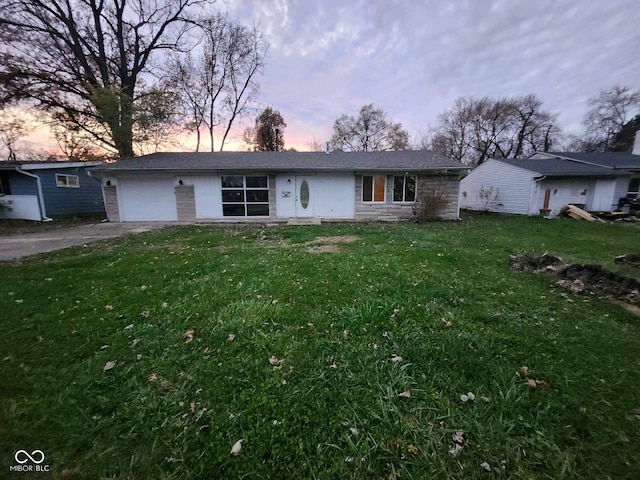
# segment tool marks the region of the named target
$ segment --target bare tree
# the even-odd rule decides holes
[[[25,118],[25,114],[15,109],[4,108],[0,110],[0,139],[1,145],[6,151],[6,161],[17,161],[18,141],[27,135],[32,130],[32,126],[29,121]]]
[[[407,150],[409,146],[409,133],[403,129],[401,123],[394,123],[387,114],[380,109],[375,108],[373,104],[363,106],[360,110],[358,117],[343,115],[334,122],[331,144],[333,149],[343,151],[370,151],[393,150]]]
[[[66,121],[91,135],[95,140],[117,151],[121,157],[133,156],[134,106],[139,98],[139,83],[142,76],[149,72],[154,57],[161,51],[183,51],[192,47],[195,39],[187,35],[196,25],[187,15],[191,9],[212,4],[211,0],[48,0],[0,0],[0,29],[5,40],[0,50],[0,83],[3,91],[13,100],[29,100],[39,108],[66,117]]]
[[[186,110],[186,128],[196,134],[196,151],[199,151],[201,144],[201,132],[204,127],[208,133],[210,150],[215,151],[215,132],[221,128],[219,150],[223,150],[234,122],[245,113],[249,102],[254,98],[259,86],[256,80],[257,75],[263,70],[267,47],[257,26],[248,27],[232,22],[227,15],[216,14],[199,21],[205,33],[204,42],[197,51],[186,56],[174,55],[170,64],[169,76],[181,98]]]
[[[464,98],[457,99],[453,108],[442,113],[438,118],[439,122],[430,141],[432,149],[438,153],[465,163],[481,163],[490,157],[509,158],[525,156],[536,151],[548,151],[561,135],[555,116],[542,110],[542,102],[533,95],[495,100],[487,98],[478,99]]]
[[[629,120],[640,107],[640,91],[636,91],[624,86],[615,86],[610,89],[601,91],[599,95],[588,99],[588,105],[589,109],[585,115],[583,122],[586,134],[582,142],[581,149],[589,151],[608,151],[613,148],[615,139]]]
[[[319,140],[316,137],[312,137],[311,140],[310,140],[306,143],[307,151],[316,152],[321,152],[325,151],[325,145]]]

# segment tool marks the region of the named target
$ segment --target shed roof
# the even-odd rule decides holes
[[[635,155],[630,153],[620,152],[595,152],[591,153],[573,152],[548,152],[543,155],[572,159],[580,162],[593,164],[616,169],[631,170],[640,170],[640,155]]]
[[[266,171],[403,171],[465,170],[469,168],[459,162],[435,155],[429,151],[415,151],[353,152],[286,152],[162,152],[129,159],[124,159],[112,164],[106,164],[93,170],[97,172],[112,173],[127,171],[182,171],[186,170],[207,171],[247,171],[251,170]]]
[[[502,162],[547,176],[565,177],[572,176],[582,176],[601,177],[599,176],[615,177],[632,173],[625,170],[615,170],[611,168],[592,164],[584,163],[568,159],[555,157],[557,158],[538,158],[516,159],[495,159]]]

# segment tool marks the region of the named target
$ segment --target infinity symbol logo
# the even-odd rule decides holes
[[[19,450],[14,454],[15,461],[19,464],[23,464],[29,461],[33,462],[35,464],[39,464],[43,462],[45,458],[44,453],[40,450],[35,450],[30,454],[24,450]],[[35,458],[39,456],[39,461]]]

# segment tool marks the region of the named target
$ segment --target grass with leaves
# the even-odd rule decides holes
[[[542,274],[509,271],[508,254],[549,252],[569,262],[598,263],[622,273],[639,276],[634,267],[615,265],[612,260],[640,245],[639,225],[593,224],[572,220],[466,215],[461,222],[425,224],[341,224],[277,228],[200,226],[182,227],[105,241],[0,265],[0,362],[0,477],[7,474],[18,449],[44,451],[51,477],[71,479],[358,478],[636,478],[640,467],[640,318],[607,300],[573,294]]]

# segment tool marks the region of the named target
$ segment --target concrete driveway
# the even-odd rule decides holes
[[[152,222],[128,222],[124,223],[108,223],[92,224],[55,229],[49,231],[0,237],[0,261],[7,261],[16,260],[30,255],[58,250],[68,247],[82,245],[102,239],[112,238],[128,234],[132,234],[161,229],[170,225],[176,225],[176,223]]]

